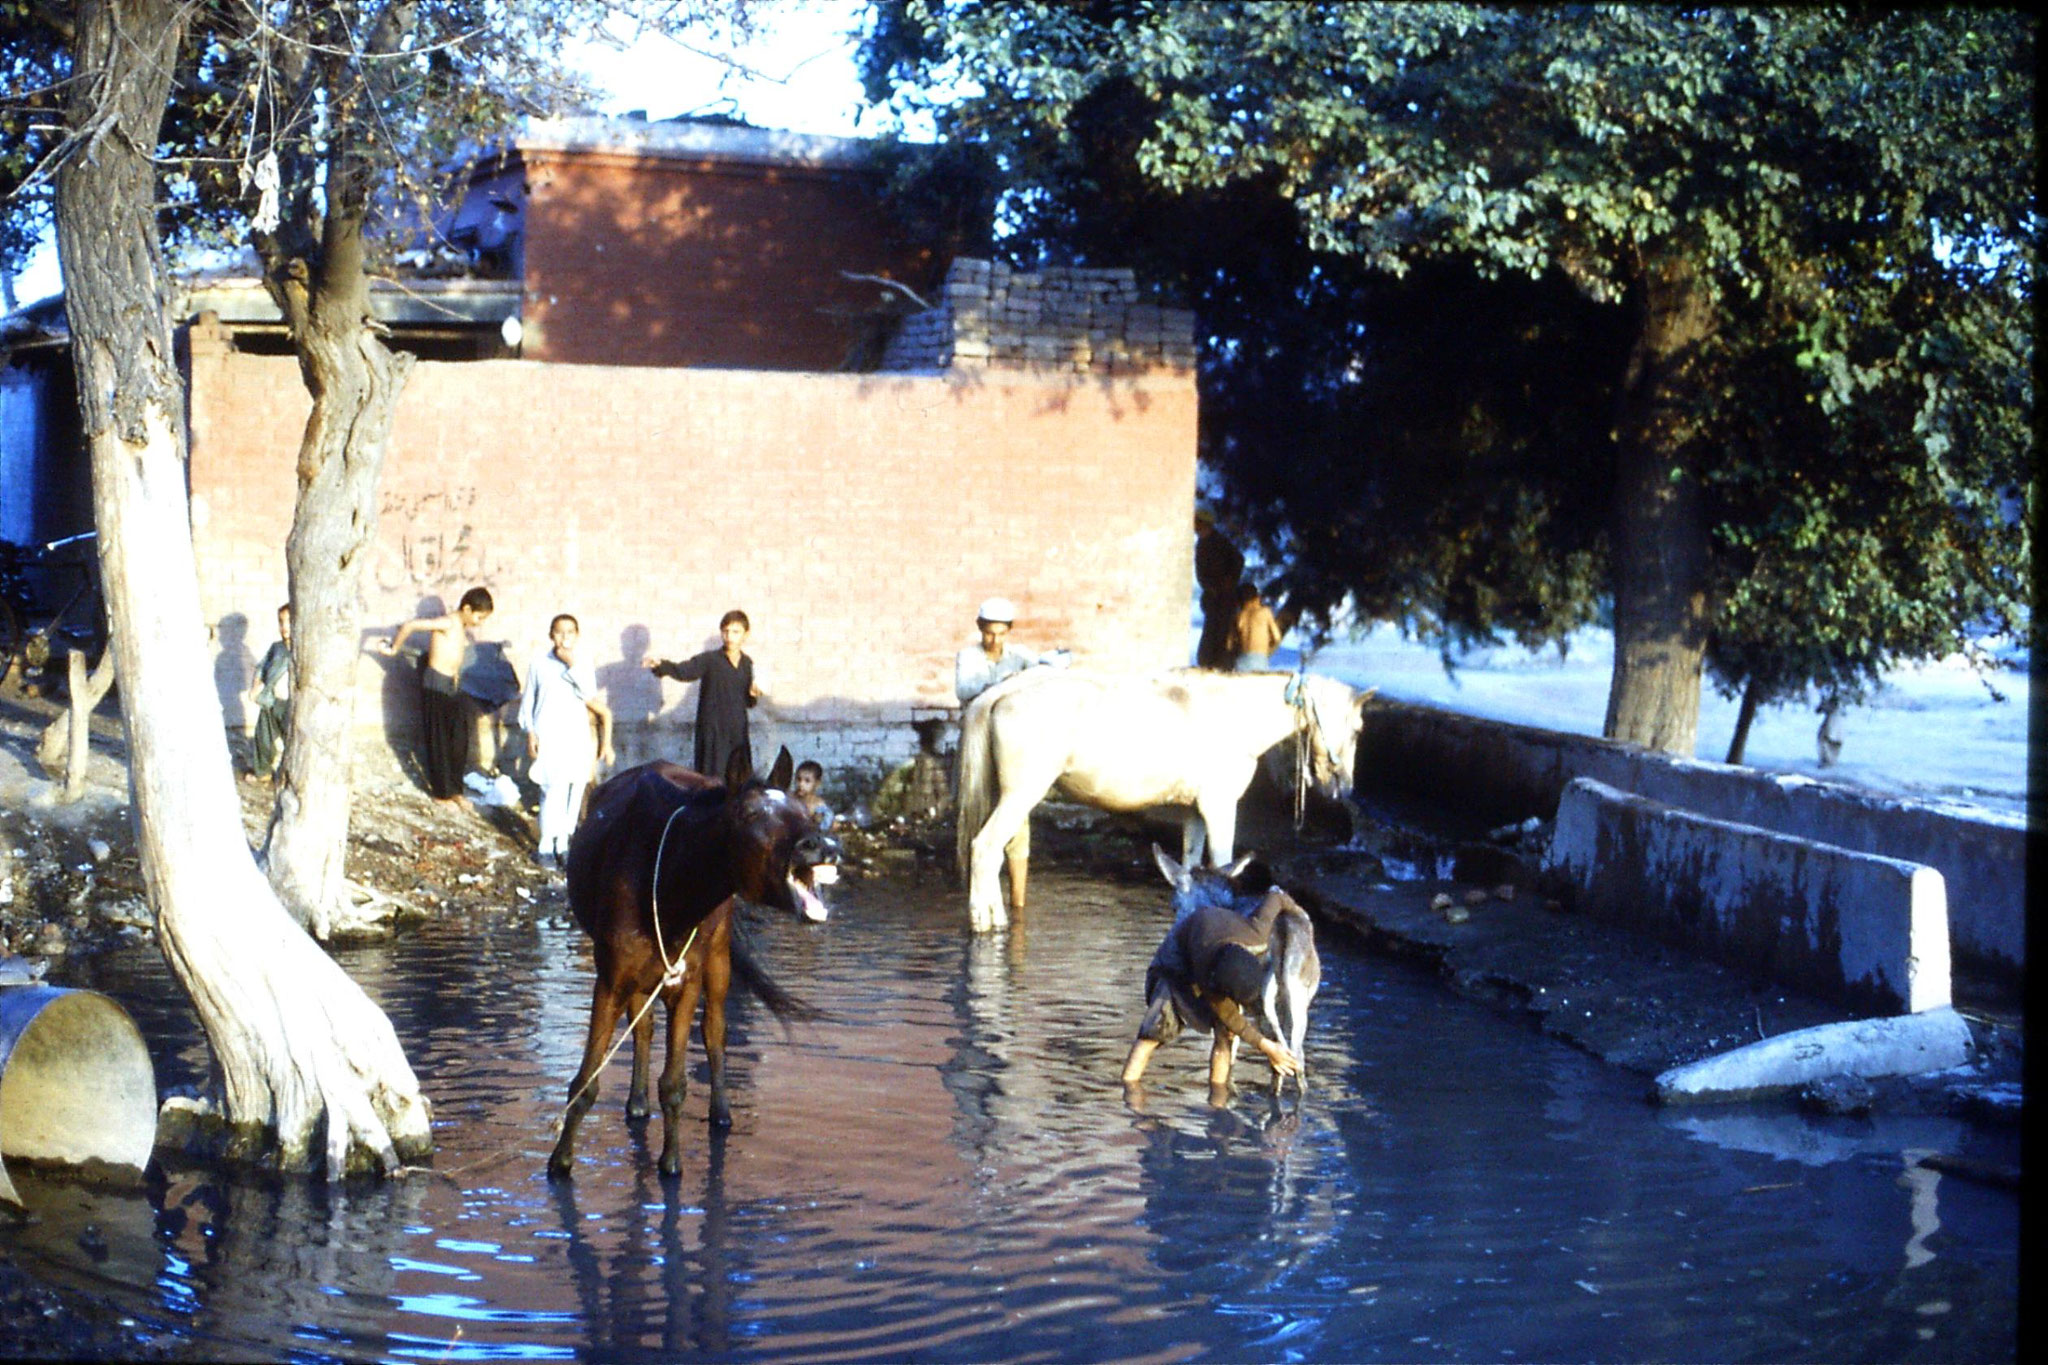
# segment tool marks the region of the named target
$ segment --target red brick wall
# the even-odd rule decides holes
[[[849,726],[893,728],[875,757],[907,753],[911,716],[952,705],[952,655],[973,639],[975,604],[998,591],[1019,602],[1018,643],[1071,646],[1082,663],[1151,669],[1187,661],[1197,395],[1188,372],[1111,379],[989,371],[963,376],[854,375],[548,365],[525,361],[418,364],[402,400],[382,484],[379,534],[366,578],[365,629],[381,630],[483,583],[499,605],[484,634],[506,640],[521,671],[543,647],[552,614],[572,611],[622,724],[678,726],[694,716],[693,690],[647,678],[639,655],[677,658],[713,644],[718,617],[731,606],[746,609],[768,709],[757,712],[757,752],[783,730],[828,737]],[[308,404],[293,360],[233,354],[195,328],[192,350],[192,486],[203,599],[211,621],[245,617],[250,661],[268,645],[285,585],[283,549],[293,498],[293,461]],[[405,725],[413,696],[371,655],[359,671],[362,726]],[[689,752],[673,733],[658,751]]]
[[[839,369],[856,334],[850,323],[827,309],[847,314],[873,305],[878,289],[842,279],[840,271],[887,275],[923,290],[937,273],[928,255],[890,244],[888,224],[875,199],[876,177],[854,171],[574,152],[528,151],[524,221],[524,357],[555,362],[825,370]]]

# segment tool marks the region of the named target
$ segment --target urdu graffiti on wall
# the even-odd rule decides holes
[[[379,591],[394,592],[409,589],[424,594],[459,586],[463,588],[491,582],[490,556],[469,519],[478,497],[474,485],[424,492],[386,491],[380,495],[379,514],[387,530],[377,538],[373,574]]]

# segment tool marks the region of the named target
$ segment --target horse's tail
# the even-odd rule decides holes
[[[962,719],[962,734],[958,750],[956,777],[956,858],[962,880],[969,876],[972,841],[986,823],[998,799],[991,738],[992,703],[986,693],[968,705]]]
[[[735,915],[732,923],[729,954],[734,979],[759,999],[787,1026],[793,1022],[816,1022],[830,1017],[826,1012],[788,991],[773,979],[756,953],[751,939]]]

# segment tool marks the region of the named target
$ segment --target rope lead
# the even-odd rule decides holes
[[[663,992],[680,986],[687,977],[687,955],[702,924],[693,926],[676,958],[671,962],[667,956],[659,916],[659,873],[668,835],[674,820],[684,807],[679,804],[665,822],[662,836],[658,845],[650,891],[650,902],[657,948],[664,965],[664,973],[623,1033],[614,1041],[602,1060],[571,1098],[568,1105],[571,1110],[602,1073],[628,1038],[632,1037],[641,1022]]]

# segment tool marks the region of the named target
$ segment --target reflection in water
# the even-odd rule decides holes
[[[724,1185],[726,1134],[713,1130],[702,1155],[701,1202],[687,1205],[680,1192],[695,1183],[689,1174],[672,1183],[660,1180],[645,1141],[647,1120],[633,1123],[637,1160],[633,1202],[624,1209],[616,1240],[604,1237],[602,1214],[584,1215],[578,1204],[575,1181],[554,1182],[551,1189],[588,1346],[609,1357],[652,1346],[664,1356],[704,1354],[723,1356],[731,1351],[730,1310],[733,1284],[749,1275],[735,1272],[728,1245],[728,1213]]]
[[[115,1293],[120,1311],[204,1357],[921,1360],[1684,1357],[1945,1360],[2011,1356],[2017,1294],[2015,1197],[1936,1175],[1913,1159],[1987,1140],[1948,1121],[1831,1121],[1761,1109],[1670,1117],[1641,1103],[1642,1085],[1389,965],[1330,944],[1309,1041],[1317,1082],[1304,1106],[1275,1109],[1256,1065],[1212,1105],[1201,1039],[1161,1052],[1134,1108],[1117,1081],[1166,909],[1152,882],[1106,883],[1042,869],[1029,919],[970,940],[956,890],[943,880],[848,885],[829,925],[760,924],[773,971],[831,1014],[787,1037],[763,1011],[739,1004],[729,1039],[736,1126],[724,1135],[706,1125],[701,1053],[694,1051],[682,1177],[659,1178],[646,1124],[623,1121],[627,1054],[611,1065],[572,1182],[549,1184],[542,1172],[578,1055],[591,982],[586,944],[566,923],[474,916],[341,957],[392,1016],[435,1107],[435,1170],[416,1179],[339,1186],[175,1171],[137,1195],[24,1178],[35,1220],[0,1230],[8,1256],[42,1277]],[[147,949],[101,968],[93,981],[137,1016],[168,1086],[197,1079],[206,1059],[190,1014]]]
[[[1916,1269],[1933,1260],[1935,1253],[1928,1248],[1928,1239],[1941,1230],[1938,1193],[1941,1180],[1939,1172],[1920,1166],[1917,1161],[1927,1153],[1910,1151],[1906,1155],[1901,1180],[1911,1192],[1909,1215],[1912,1235],[1905,1245],[1904,1257],[1906,1269]]]

